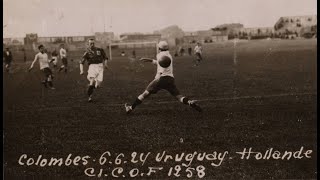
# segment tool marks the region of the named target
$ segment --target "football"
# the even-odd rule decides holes
[[[169,67],[171,63],[171,59],[167,56],[162,56],[158,61],[159,65],[164,68],[165,68]]]

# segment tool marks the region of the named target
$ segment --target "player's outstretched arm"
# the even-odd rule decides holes
[[[85,61],[84,57],[82,60],[81,59],[79,63],[81,64],[79,65],[80,71],[80,75],[83,75],[84,72],[83,71],[84,67],[83,69],[83,65]]]
[[[65,50],[61,48],[60,51],[60,58],[62,58],[66,57],[66,51]]]
[[[38,55],[36,55],[35,58],[30,67],[28,70],[30,72],[34,65],[34,64],[38,59]]]
[[[109,59],[105,53],[103,49],[101,49],[102,55],[104,59],[104,65],[105,69],[109,69],[108,62]]]
[[[49,64],[50,63],[51,63],[56,59],[53,59],[52,55],[50,60],[48,57]]]
[[[84,55],[83,55],[81,60],[79,61],[80,65],[79,64],[80,71],[80,75],[83,75],[83,65],[86,60],[87,60],[88,54],[89,53],[85,52]]]
[[[108,60],[106,58],[104,61],[104,65],[105,69],[110,69],[108,65]]]
[[[149,58],[140,58],[139,60],[143,62],[152,62],[152,63],[156,62],[156,60]]]
[[[81,62],[79,68],[80,66],[80,75],[83,75],[83,64]]]
[[[84,57],[82,60],[81,59],[79,63],[81,64],[79,65],[80,71],[80,75],[83,75],[84,71],[83,73],[83,65],[85,61]]]

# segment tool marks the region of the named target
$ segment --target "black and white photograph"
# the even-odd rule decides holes
[[[3,0],[3,180],[66,179],[74,180],[125,179],[151,179],[158,180],[181,179],[235,179],[317,179],[317,0],[80,0]]]

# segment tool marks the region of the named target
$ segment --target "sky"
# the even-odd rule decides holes
[[[312,15],[317,15],[317,0],[4,0],[3,5],[3,15],[4,37],[25,37],[25,33],[38,33],[39,36],[72,36],[91,35],[95,32],[113,32],[117,34],[132,32],[152,33],[153,31],[161,29],[171,25],[177,25],[185,31],[207,30],[221,24],[228,23],[240,23],[247,27],[272,27],[281,16]]]

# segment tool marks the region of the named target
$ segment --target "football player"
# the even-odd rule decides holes
[[[82,59],[80,62],[80,73],[82,76],[83,72],[83,65],[86,60],[88,64],[89,65],[87,78],[89,81],[89,86],[87,91],[88,97],[88,102],[92,102],[92,95],[95,88],[98,88],[103,80],[103,76],[104,68],[108,69],[108,65],[107,64],[108,58],[102,48],[95,47],[95,43],[93,39],[90,39],[88,43],[89,43],[89,46],[84,54]]]
[[[51,54],[51,63],[52,61],[55,69],[57,66],[58,54],[56,50],[57,49],[54,49]]]
[[[64,44],[61,44],[60,47],[61,47],[59,53],[60,53],[60,57],[62,62],[62,66],[60,67],[59,72],[64,69],[65,73],[67,73],[68,60],[67,59],[67,52],[64,46]]]
[[[12,53],[9,49],[8,46],[3,54],[4,61],[5,65],[6,72],[9,72],[9,68],[10,70],[12,59],[13,61]]]
[[[29,73],[33,67],[35,62],[38,61],[39,61],[40,66],[40,70],[44,73],[45,77],[44,81],[42,81],[42,83],[46,88],[49,84],[49,88],[52,89],[54,89],[52,79],[53,81],[53,75],[51,69],[49,67],[49,61],[47,53],[45,53],[45,47],[43,45],[39,45],[38,47],[39,51],[40,52],[35,55],[35,58],[31,65],[29,69]]]
[[[138,96],[135,100],[131,105],[125,104],[125,109],[127,113],[127,114],[133,111],[136,107],[137,106],[142,103],[143,100],[152,94],[156,94],[159,90],[164,89],[168,91],[172,96],[176,97],[176,99],[182,103],[190,106],[196,110],[200,112],[203,110],[196,104],[194,100],[190,100],[185,96],[181,95],[175,84],[175,82],[173,74],[173,66],[172,57],[169,51],[169,49],[168,45],[166,41],[160,41],[158,45],[160,51],[157,55],[156,60],[147,58],[141,58],[140,61],[148,62],[152,62],[152,63],[157,65],[157,72],[154,80],[149,84],[144,92]]]
[[[192,54],[192,49],[190,45],[188,48],[188,53],[190,57]]]
[[[195,66],[198,66],[200,62],[201,60],[202,62],[202,47],[200,43],[198,42],[196,46],[195,47],[194,51],[195,51],[196,58],[196,62]]]

